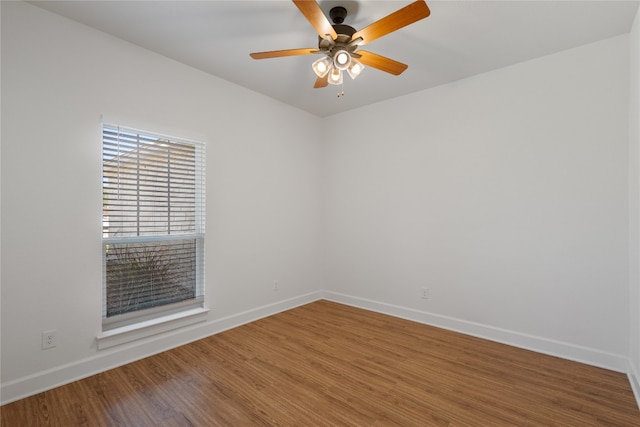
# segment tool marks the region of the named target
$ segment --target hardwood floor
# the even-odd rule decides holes
[[[318,301],[231,330],[1,407],[1,426],[258,426],[262,425],[339,426],[524,426],[545,425],[568,426],[640,426],[640,415],[626,375],[326,301]]]

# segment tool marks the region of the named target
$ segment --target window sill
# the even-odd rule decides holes
[[[96,337],[98,351],[133,341],[186,326],[206,320],[209,309],[203,308],[192,309],[169,315],[110,330],[103,332]]]

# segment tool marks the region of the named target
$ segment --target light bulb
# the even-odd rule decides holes
[[[314,71],[318,77],[324,77],[328,72],[331,65],[331,61],[329,57],[324,57],[315,61],[312,65],[312,67]]]
[[[342,71],[336,68],[333,68],[330,73],[328,79],[328,83],[335,85],[339,85],[343,83],[343,80]]]
[[[361,73],[364,68],[364,66],[360,62],[355,59],[352,58],[351,63],[347,69],[347,71],[352,79],[355,79]]]
[[[337,69],[341,70],[345,70],[350,65],[351,61],[351,56],[345,49],[340,49],[334,54],[333,59],[334,65]]]

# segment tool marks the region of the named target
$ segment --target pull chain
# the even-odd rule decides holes
[[[344,96],[344,92],[343,85],[342,83],[340,86],[340,92],[338,92],[337,97],[339,98]]]

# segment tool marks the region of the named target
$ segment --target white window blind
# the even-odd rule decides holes
[[[102,179],[103,193],[103,329],[109,329],[202,305],[204,276],[204,144],[111,125],[103,125],[103,175]]]

